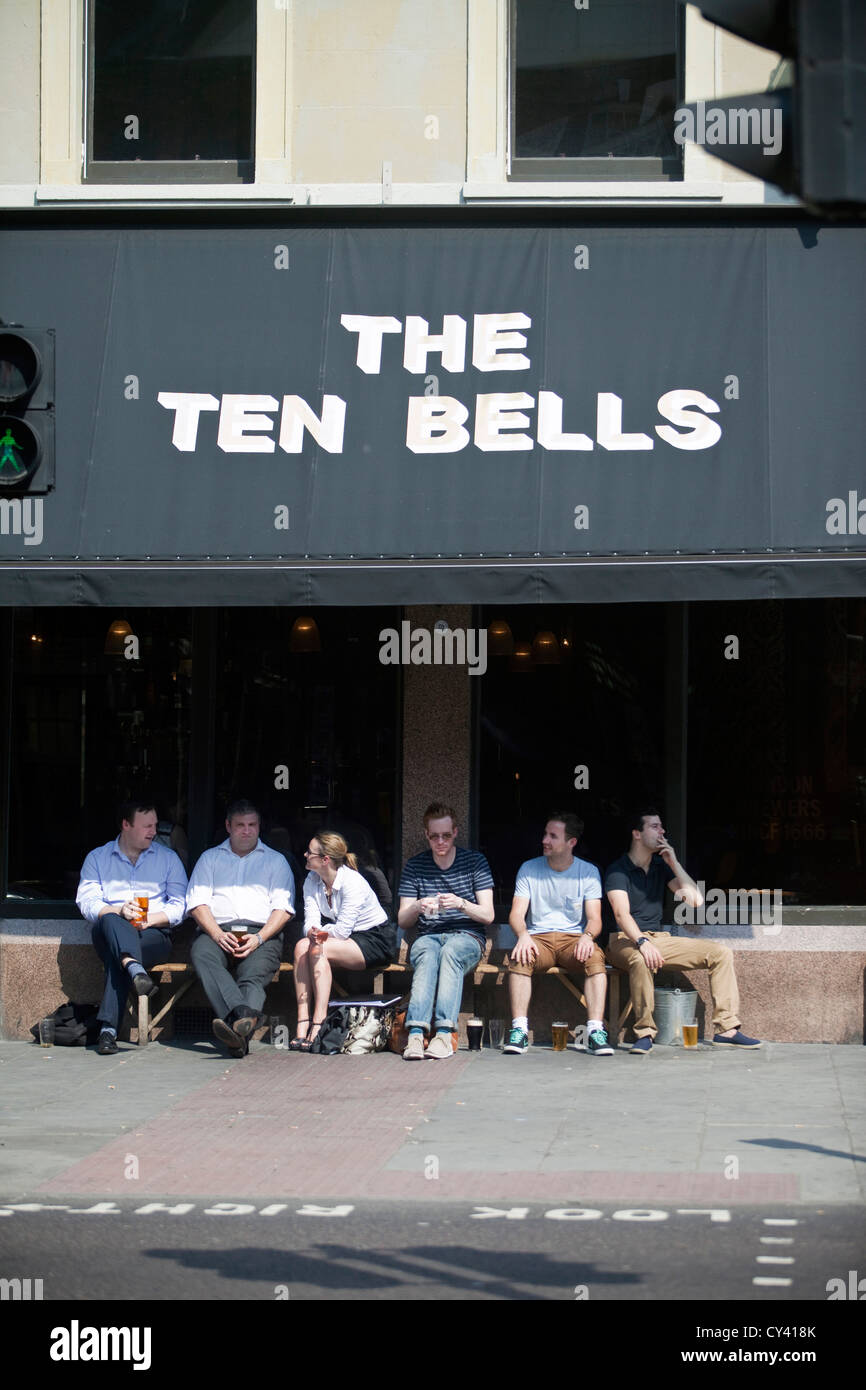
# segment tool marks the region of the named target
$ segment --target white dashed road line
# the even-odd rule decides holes
[[[792,1287],[793,1279],[789,1277],[782,1277],[755,1275],[752,1279],[752,1285],[760,1287]],[[755,1257],[755,1262],[762,1265],[793,1265],[796,1261],[794,1256],[761,1254]],[[772,1227],[792,1227],[798,1224],[797,1218],[771,1218],[765,1217],[762,1224]],[[794,1237],[761,1236],[759,1240],[761,1244],[794,1245]]]

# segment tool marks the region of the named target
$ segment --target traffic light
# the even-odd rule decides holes
[[[16,493],[46,493],[54,487],[55,474],[54,423],[54,330],[28,328],[0,323],[0,496]]]
[[[723,161],[775,185],[817,208],[856,208],[866,204],[866,2],[860,0],[699,0],[698,6],[706,20],[757,45],[781,54],[782,59],[766,92],[694,102],[677,112],[684,138],[697,140]]]

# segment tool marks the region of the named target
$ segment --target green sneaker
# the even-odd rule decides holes
[[[606,1031],[602,1028],[595,1030],[589,1034],[586,1047],[586,1051],[591,1055],[599,1056],[614,1055],[614,1050],[609,1044]]]
[[[517,1028],[512,1028],[508,1035],[508,1039],[503,1050],[506,1053],[523,1054],[527,1052],[529,1048],[529,1040],[528,1035],[524,1030]]]

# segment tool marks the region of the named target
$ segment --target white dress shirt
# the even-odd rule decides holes
[[[362,874],[343,863],[338,870],[332,886],[332,903],[328,904],[324,883],[317,873],[309,871],[304,884],[304,897],[305,915],[304,930],[307,935],[313,927],[321,928],[323,916],[336,919],[333,924],[324,923],[329,934],[335,938],[346,939],[356,932],[368,930],[387,921],[388,915]]]
[[[200,905],[207,905],[220,926],[237,920],[263,926],[274,909],[283,910],[294,916],[294,880],[291,868],[283,855],[259,842],[247,855],[239,856],[233,853],[228,837],[222,844],[203,853],[192,870],[186,902],[187,914]]]

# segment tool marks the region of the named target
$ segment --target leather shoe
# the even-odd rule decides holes
[[[231,1025],[221,1018],[214,1018],[212,1027],[215,1035],[219,1040],[231,1048],[236,1049],[242,1046],[243,1041]]]
[[[158,991],[158,984],[146,973],[136,973],[133,979],[133,987],[138,996],[152,997]]]
[[[217,1038],[225,1044],[231,1056],[239,1058],[243,1058],[248,1054],[249,1046],[247,1038],[241,1038],[228,1023],[216,1017],[213,1022],[213,1030]]]
[[[232,1021],[231,1027],[237,1036],[242,1039],[248,1039],[259,1023],[259,1015],[252,1011],[248,1014],[241,1015],[235,1017]]]
[[[99,1036],[96,1049],[98,1055],[112,1055],[118,1053],[119,1050],[114,1035],[107,1031],[102,1031]]]

